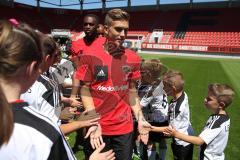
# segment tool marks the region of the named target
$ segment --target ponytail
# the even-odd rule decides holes
[[[11,136],[13,129],[13,117],[12,112],[9,105],[1,88],[0,89],[0,148],[5,142],[6,144],[9,140]]]

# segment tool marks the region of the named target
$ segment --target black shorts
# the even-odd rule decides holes
[[[171,145],[172,151],[173,151],[174,159],[175,160],[192,160],[193,154],[193,144],[190,144],[184,147],[185,146],[179,145],[178,145],[173,142]]]
[[[122,135],[118,135],[108,136],[103,135],[103,140],[105,144],[105,147],[102,152],[105,152],[111,149],[113,149],[113,150],[115,153],[116,160],[130,160],[132,159],[133,147],[133,132],[130,133]],[[86,157],[89,157],[94,150],[92,148],[89,139],[87,140],[84,146],[84,152]]]
[[[155,142],[162,143],[162,139],[166,138],[165,137],[163,133],[155,132],[149,132],[149,141],[151,142]],[[145,146],[141,141],[141,146],[142,146],[140,150],[142,151],[140,151],[141,153],[141,159],[146,160],[148,159],[148,151],[147,153],[148,148],[146,144]],[[168,121],[164,121],[166,122],[151,122],[149,123],[153,126],[159,127],[168,126]]]

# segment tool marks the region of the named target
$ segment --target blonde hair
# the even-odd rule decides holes
[[[213,93],[213,94],[217,99],[218,102],[223,102],[225,104],[225,108],[231,104],[234,98],[235,94],[234,90],[228,85],[226,84],[213,83],[208,86],[208,90]]]
[[[144,59],[142,60],[141,69],[142,71],[146,71],[150,73],[152,78],[155,79],[161,78],[160,77],[162,74],[163,76],[163,73],[167,71],[167,68],[163,65],[159,59],[150,59],[144,60]]]
[[[125,11],[121,9],[113,9],[109,11],[108,12],[106,15],[104,23],[105,25],[110,26],[112,22],[113,21],[122,20],[129,21],[130,19],[130,15]]]
[[[168,72],[164,74],[163,79],[163,83],[167,83],[171,85],[171,86],[175,86],[176,90],[176,92],[180,92],[183,91],[184,84],[184,82],[185,84],[183,75],[180,71],[174,70],[169,70]]]

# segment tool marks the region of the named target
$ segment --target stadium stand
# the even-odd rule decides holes
[[[199,51],[207,52],[230,53],[240,53],[240,23],[237,19],[240,14],[240,7],[235,8],[195,9],[182,9],[168,10],[166,11],[153,9],[137,10],[131,9],[129,12],[132,18],[130,22],[130,29],[127,40],[131,41],[135,38],[135,41],[140,40],[142,44],[140,46],[142,50],[147,49],[160,50],[164,49],[171,50],[176,50]],[[45,33],[50,33],[52,29],[69,29],[74,32],[82,32],[82,25],[81,23],[84,15],[92,13],[100,17],[100,23],[103,23],[104,15],[101,10],[88,10],[81,12],[77,10],[43,8],[39,9],[36,7],[15,3],[14,7],[0,6],[0,16],[5,19],[14,18],[29,23],[35,28]],[[163,31],[155,42],[150,41],[151,37],[154,33],[154,29],[160,29]]]
[[[232,8],[230,9],[209,9],[201,10],[203,9],[187,11],[186,10],[178,11],[173,11],[168,14],[162,13],[164,14],[159,13],[158,23],[155,23],[153,28],[163,28],[163,34],[159,43],[150,44],[147,40],[142,46],[146,48],[159,49],[182,50],[190,50],[215,52],[234,53],[240,53],[240,24],[237,20],[240,13],[239,8]]]

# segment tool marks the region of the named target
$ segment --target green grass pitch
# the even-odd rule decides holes
[[[142,58],[158,58],[166,65],[171,69],[175,69],[180,71],[184,74],[185,82],[185,90],[188,95],[189,99],[191,114],[191,119],[196,135],[200,133],[208,117],[211,113],[206,109],[203,102],[204,98],[207,93],[207,88],[208,84],[216,82],[220,83],[224,83],[228,84],[234,88],[236,93],[235,99],[233,103],[227,110],[231,120],[230,134],[227,147],[225,150],[226,160],[231,160],[239,158],[240,148],[240,129],[239,125],[240,119],[240,110],[238,107],[240,106],[239,102],[240,98],[240,60],[236,59],[222,59],[210,58],[188,57],[167,56],[159,55],[155,55],[141,54]],[[168,145],[167,157],[166,160],[171,160],[173,159],[171,150],[170,145]],[[194,145],[194,160],[198,160],[198,147]],[[79,160],[84,160],[83,155],[81,150],[76,155]],[[69,141],[72,146],[74,141],[74,133],[68,136],[70,137]],[[169,139],[167,144],[170,144],[171,139]]]

